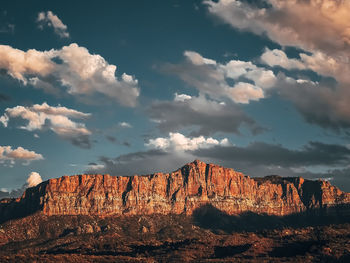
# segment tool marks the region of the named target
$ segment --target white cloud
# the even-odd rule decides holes
[[[31,49],[24,53],[22,50],[12,48],[11,46],[4,45],[0,45],[0,68],[7,70],[7,73],[14,78],[19,80],[26,84],[28,83],[28,79],[23,75],[37,75],[42,77],[46,76],[54,70],[55,63],[50,60],[53,55],[53,51],[47,51],[41,52],[34,49]]]
[[[43,89],[48,92],[53,93],[58,93],[63,90],[56,86],[66,87],[69,94],[82,98],[92,96],[99,94],[110,98],[118,102],[123,105],[132,107],[136,105],[137,99],[139,95],[138,80],[130,75],[123,73],[120,78],[116,77],[116,66],[108,63],[104,58],[96,54],[90,54],[87,49],[72,42],[69,46],[65,46],[58,50],[53,49],[49,51],[39,51],[32,49],[25,51],[19,50],[6,45],[0,45],[0,69],[6,70],[8,74],[14,78],[19,80],[25,85],[30,84],[37,88]],[[60,59],[55,63],[54,59]]]
[[[276,81],[276,77],[272,71],[255,65],[251,62],[247,62],[238,60],[232,60],[226,63],[219,63],[211,59],[205,58],[198,53],[191,51],[186,51],[184,54],[186,58],[186,62],[178,65],[165,65],[165,71],[171,72],[176,74],[183,80],[203,93],[204,93],[215,99],[229,98],[236,103],[248,103],[251,101],[262,99],[266,96],[265,91],[275,86]],[[178,101],[191,98],[181,95],[177,95],[176,98]]]
[[[132,128],[132,125],[130,123],[124,122],[119,122],[119,126],[125,128]]]
[[[186,58],[190,61],[191,61],[192,64],[197,65],[216,65],[216,61],[211,59],[209,59],[202,57],[199,53],[191,51],[185,51],[184,54]]]
[[[41,183],[42,181],[42,179],[39,173],[35,172],[31,172],[28,176],[27,181],[27,187],[33,187]]]
[[[13,150],[11,146],[0,146],[0,163],[4,163],[4,162],[8,161],[12,164],[14,164],[16,160],[24,161],[28,163],[35,160],[40,160],[44,159],[42,155],[37,153],[36,152],[25,149],[22,147],[16,147],[18,148],[14,149]]]
[[[175,93],[174,101],[177,102],[184,102],[186,100],[190,100],[193,98],[189,95],[185,94],[179,94]]]
[[[89,147],[88,136],[92,133],[86,128],[85,124],[72,121],[70,118],[79,119],[89,118],[90,114],[77,111],[78,110],[70,109],[65,107],[57,106],[58,107],[50,106],[45,102],[42,104],[36,104],[30,107],[18,106],[6,109],[4,115],[0,116],[0,121],[6,128],[10,119],[15,118],[20,118],[27,121],[26,125],[19,127],[21,128],[30,131],[49,129],[61,137],[70,140],[74,144],[85,148]]]
[[[264,91],[260,88],[253,85],[249,83],[239,82],[234,87],[229,90],[232,100],[236,102],[237,103],[241,103],[245,104],[248,103],[253,100],[253,101],[257,101],[265,97],[264,95]]]
[[[300,61],[296,59],[292,59],[288,58],[284,51],[276,49],[272,50],[266,48],[264,53],[261,56],[261,58],[262,62],[270,66],[278,66],[282,67],[286,69],[301,69],[299,70],[305,69],[305,65]]]
[[[266,49],[264,53],[261,56],[262,62],[272,67],[277,66],[290,70],[291,69],[295,69],[302,70],[306,69],[311,70],[323,76],[332,77],[341,83],[350,84],[350,69],[347,62],[338,61],[334,58],[323,53],[318,51],[310,55],[303,53],[299,54],[300,59],[294,59],[288,58],[285,52],[281,50],[276,49],[272,50]]]
[[[69,34],[67,30],[67,26],[59,19],[57,15],[55,15],[52,11],[48,11],[46,12],[42,12],[38,13],[37,21],[39,24],[39,28],[43,29],[44,26],[52,27],[54,30],[54,32],[62,38],[69,38]]]
[[[209,148],[220,145],[221,146],[227,146],[231,145],[227,138],[225,138],[219,141],[211,137],[206,138],[203,136],[189,138],[180,133],[169,133],[169,137],[165,138],[160,137],[155,139],[150,139],[146,146],[154,149],[158,149],[168,151],[168,150],[183,151],[193,151],[198,149],[202,149]]]
[[[90,171],[91,172],[95,171],[99,171],[105,168],[105,165],[103,164],[99,164],[93,163],[95,164],[88,164],[86,167],[86,169]]]

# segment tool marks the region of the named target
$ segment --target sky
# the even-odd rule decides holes
[[[227,166],[253,177],[270,175],[293,176],[326,180],[346,191],[350,191],[350,69],[349,62],[350,40],[350,2],[327,0],[274,0],[132,1],[29,1],[3,0],[0,9],[0,191],[7,192],[33,185],[50,178],[83,173],[108,173],[114,175],[146,174],[156,172],[170,172],[195,159]]]

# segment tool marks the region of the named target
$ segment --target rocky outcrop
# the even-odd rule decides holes
[[[350,204],[350,194],[343,192],[329,183],[321,180],[312,181],[301,178],[285,178],[274,176],[262,178],[252,178],[228,168],[195,160],[194,162],[187,164],[178,170],[168,174],[159,173],[143,176],[136,176],[83,175],[65,176],[44,182],[35,187],[27,189],[21,198],[10,200],[2,200],[0,204],[0,214],[6,217],[14,213],[30,213],[40,210],[46,215],[98,215],[102,216],[115,215],[178,214],[192,214],[196,209],[208,204],[228,214],[237,214],[248,211],[281,216],[317,208],[325,209],[339,205]]]

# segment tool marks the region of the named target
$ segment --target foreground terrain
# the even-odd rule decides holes
[[[295,220],[295,218],[281,218],[249,214],[238,217],[226,215],[210,208],[194,216],[174,215],[160,216],[162,215],[121,217],[75,216],[47,216],[40,214],[35,214],[27,217],[6,222],[0,225],[0,262],[178,262],[350,262],[350,223],[347,217],[338,222],[326,225],[314,218]]]

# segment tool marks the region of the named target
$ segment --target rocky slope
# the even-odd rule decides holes
[[[194,162],[187,164],[178,170],[168,174],[158,173],[144,176],[118,177],[107,175],[83,175],[65,176],[44,182],[35,187],[27,189],[21,198],[15,199],[4,199],[0,201],[0,213],[3,219],[24,216],[39,211],[46,215],[98,215],[102,216],[115,215],[185,214],[190,215],[205,205],[209,205],[221,211],[231,215],[249,211],[256,213],[282,216],[314,209],[326,210],[333,207],[350,204],[350,193],[344,193],[324,180],[312,181],[301,178],[285,178],[274,176],[262,178],[252,178],[228,168],[195,160]]]

